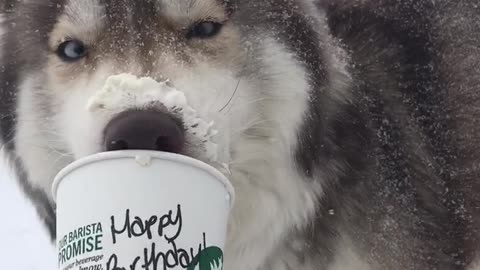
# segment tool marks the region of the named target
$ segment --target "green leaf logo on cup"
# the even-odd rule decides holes
[[[190,265],[186,270],[223,270],[223,253],[221,249],[217,247],[212,246],[205,249],[200,252],[192,261]]]

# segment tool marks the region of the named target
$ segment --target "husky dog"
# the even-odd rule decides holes
[[[3,146],[25,190],[36,204],[53,237],[55,230],[55,206],[50,192],[53,178],[60,169],[75,160],[98,152],[122,149],[146,149],[175,152],[203,160],[198,143],[188,139],[189,128],[164,111],[127,109],[123,112],[95,114],[85,109],[86,102],[100,90],[109,76],[124,73],[164,80],[184,92],[190,105],[217,125],[219,150],[224,151],[237,197],[229,224],[224,269],[234,270],[467,269],[473,267],[480,243],[480,123],[480,4],[475,0],[317,0],[3,0],[6,10],[0,72],[0,123]],[[162,139],[149,142],[144,138],[158,138],[160,133]]]

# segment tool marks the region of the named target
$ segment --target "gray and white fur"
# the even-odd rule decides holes
[[[238,195],[229,226],[224,268],[228,270],[277,270],[472,269],[480,244],[480,124],[480,3],[475,0],[188,0],[2,0],[6,10],[2,40],[0,80],[0,126],[4,150],[18,173],[19,181],[35,203],[53,238],[55,231],[55,207],[50,192],[53,177],[62,168],[76,159],[105,150],[104,129],[116,115],[95,115],[84,110],[84,105],[102,86],[109,75],[124,73],[169,80],[178,89],[184,91],[192,107],[218,124],[220,147],[228,151],[232,182]],[[58,47],[68,39],[80,40],[88,49],[87,56],[75,62],[66,62],[58,56]],[[189,28],[203,21],[215,21],[223,26],[213,38],[188,37]],[[196,143],[185,141],[184,154],[195,153]]]

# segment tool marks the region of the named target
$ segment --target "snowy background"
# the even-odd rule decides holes
[[[2,270],[45,270],[56,269],[55,250],[41,224],[31,203],[25,197],[12,177],[10,171],[5,165],[4,161],[0,156],[0,258]]]

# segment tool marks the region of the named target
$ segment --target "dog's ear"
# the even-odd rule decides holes
[[[341,1],[339,0],[294,0],[294,2],[296,2],[311,14],[318,14],[320,10],[325,10],[328,6],[330,2],[335,1]]]
[[[0,13],[8,13],[13,12],[13,11],[15,8],[17,2],[20,2],[16,0],[0,0],[1,5],[0,8]]]
[[[296,1],[305,3],[311,5],[317,5],[317,6],[324,2],[329,2],[325,0],[296,0]]]

